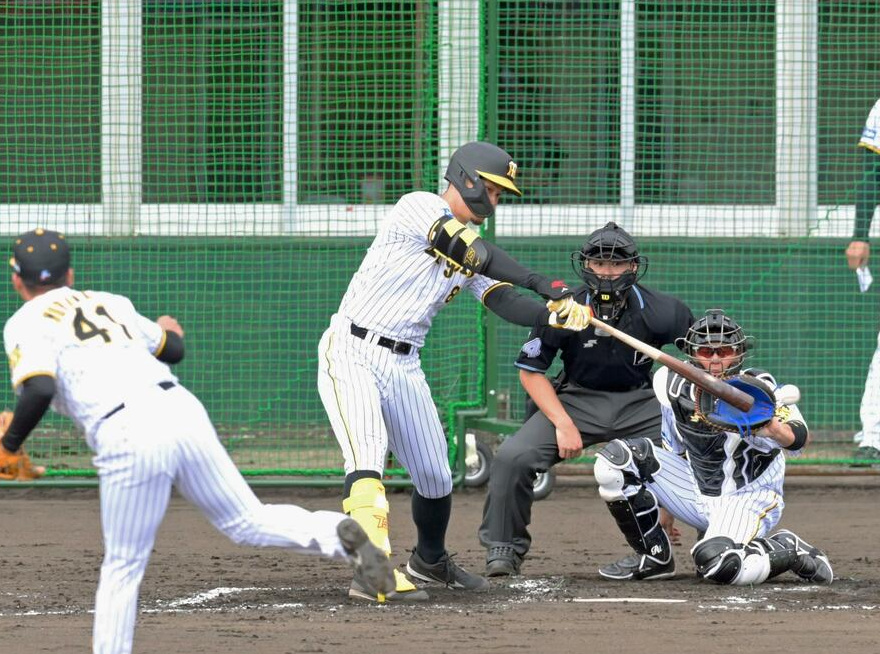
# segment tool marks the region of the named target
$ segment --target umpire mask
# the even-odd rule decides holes
[[[615,321],[619,316],[626,303],[627,291],[646,273],[648,264],[647,258],[639,255],[635,242],[629,234],[612,221],[595,231],[589,236],[581,249],[572,253],[571,260],[574,271],[583,279],[590,291],[590,302],[597,316],[604,321]],[[616,262],[629,264],[628,270],[618,276],[600,275],[591,269],[591,262]]]

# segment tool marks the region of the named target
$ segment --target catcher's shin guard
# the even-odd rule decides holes
[[[636,552],[659,564],[669,563],[672,558],[671,545],[668,536],[659,522],[659,506],[653,493],[643,485],[636,494],[625,499],[611,501],[607,503],[609,510],[628,543]]]

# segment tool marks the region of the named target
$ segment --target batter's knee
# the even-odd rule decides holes
[[[445,472],[440,470],[429,472],[423,471],[413,475],[413,483],[417,492],[423,497],[429,499],[435,499],[447,496],[451,493],[453,488],[451,470],[447,467]]]

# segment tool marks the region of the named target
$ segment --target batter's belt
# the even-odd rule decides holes
[[[383,336],[378,336],[375,343],[380,346],[389,349],[396,354],[407,355],[411,353],[415,348],[412,344],[401,341],[397,341]],[[369,333],[367,329],[351,323],[350,328],[350,333],[354,336],[360,339],[366,340]]]

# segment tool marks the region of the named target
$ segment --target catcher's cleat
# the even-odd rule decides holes
[[[429,596],[426,591],[415,586],[399,571],[395,569],[393,573],[395,582],[393,590],[386,592],[381,600],[357,575],[352,581],[349,591],[349,597],[371,601],[381,601],[393,603],[404,603],[423,602],[429,600]]]
[[[801,578],[812,583],[827,585],[831,584],[833,580],[833,570],[826,554],[808,543],[789,530],[780,530],[769,538],[787,548],[794,549],[797,555],[797,560],[790,569]]]
[[[488,549],[487,554],[487,562],[485,571],[486,577],[493,577],[512,576],[519,575],[522,559],[511,546],[496,546]]]
[[[862,466],[877,465],[880,461],[880,450],[872,446],[860,446],[856,451],[853,457],[855,461],[854,466]]]
[[[438,561],[432,564],[425,562],[414,549],[407,564],[407,570],[409,574],[418,579],[430,582],[437,582],[445,585],[449,588],[481,592],[489,589],[489,582],[484,578],[469,572],[455,563],[449,553],[444,553]]]
[[[671,556],[668,562],[662,563],[646,555],[640,555],[632,553],[614,563],[599,567],[599,574],[607,579],[620,580],[655,580],[672,578],[675,574],[675,562]]]
[[[344,549],[348,553],[356,575],[361,581],[364,587],[373,590],[373,595],[384,594],[395,589],[395,580],[392,563],[385,553],[371,542],[367,534],[357,522],[350,518],[346,518],[337,525],[337,533]]]

